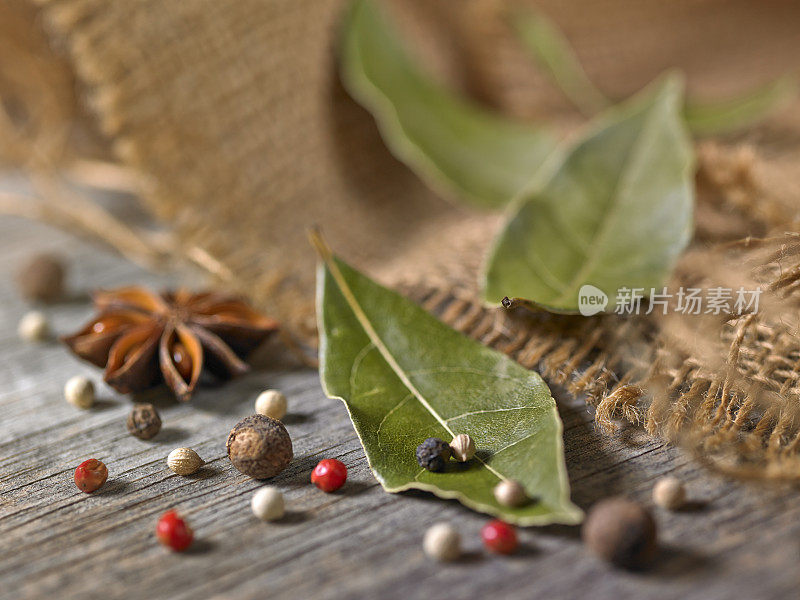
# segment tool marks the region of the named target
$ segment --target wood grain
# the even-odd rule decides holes
[[[121,258],[43,226],[4,217],[0,223],[0,529],[0,598],[415,598],[423,596],[449,598],[695,598],[703,600],[741,598],[795,598],[800,580],[800,499],[796,490],[747,486],[712,475],[679,452],[628,428],[613,438],[594,430],[589,410],[580,400],[557,396],[565,428],[565,445],[574,501],[583,508],[608,495],[622,493],[648,503],[653,480],[669,472],[686,480],[694,508],[675,513],[656,510],[663,547],[652,570],[632,574],[611,569],[586,553],[576,527],[548,527],[521,531],[522,550],[513,557],[493,557],[482,551],[478,531],[487,518],[452,503],[421,493],[387,494],[375,483],[342,403],[324,398],[315,371],[280,368],[255,372],[225,387],[201,390],[190,404],[178,405],[161,390],[149,396],[161,411],[165,428],[150,442],[129,436],[124,423],[131,401],[101,385],[98,407],[82,412],[63,401],[62,386],[72,374],[85,373],[99,383],[99,371],[74,359],[58,343],[30,344],[17,340],[16,324],[28,308],[18,297],[11,278],[15,268],[31,251],[54,250],[69,258],[72,301],[44,308],[59,334],[76,329],[91,312],[85,294],[89,289],[137,282],[159,287],[179,282],[176,278],[145,273]],[[269,386],[283,390],[290,402],[286,424],[295,446],[295,460],[272,482],[285,493],[289,515],[277,524],[261,524],[248,509],[251,495],[260,485],[235,471],[225,456],[225,438],[232,425],[251,412],[257,394]],[[442,567],[427,560],[420,549],[425,528],[438,521],[452,521],[462,532],[466,554],[460,562]],[[197,533],[195,546],[183,556],[169,553],[156,542],[153,532],[158,515],[172,507],[184,513]],[[349,481],[340,492],[326,495],[307,483],[312,466],[323,457],[338,457],[349,467]],[[90,456],[105,461],[111,473],[107,484],[93,496],[80,493],[71,479],[75,466]],[[179,477],[166,468],[166,455],[177,446],[193,447],[209,464],[192,477]]]

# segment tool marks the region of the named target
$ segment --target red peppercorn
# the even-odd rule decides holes
[[[156,531],[156,535],[161,543],[179,553],[189,547],[193,540],[193,531],[179,515],[173,510],[169,510],[162,515],[157,524]]]
[[[518,543],[516,532],[514,527],[500,520],[493,520],[484,525],[481,531],[481,536],[485,546],[491,551],[500,554],[511,554],[516,550]]]
[[[85,461],[76,468],[74,475],[74,479],[75,483],[80,490],[87,493],[92,493],[102,486],[106,482],[108,475],[108,471],[104,463],[96,459],[92,458]]]
[[[341,461],[334,459],[324,459],[318,463],[312,472],[311,477],[311,482],[324,492],[332,492],[337,490],[343,486],[347,477],[347,468]]]

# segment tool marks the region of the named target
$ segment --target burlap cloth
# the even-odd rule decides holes
[[[800,374],[800,347],[796,334],[793,270],[799,245],[782,233],[793,230],[800,202],[800,105],[794,104],[745,134],[700,143],[696,236],[669,285],[760,285],[767,290],[759,315],[736,318],[578,318],[488,309],[477,303],[477,274],[488,243],[501,223],[501,215],[477,213],[433,194],[385,149],[371,116],[349,98],[335,75],[336,24],[345,1],[249,0],[53,0],[36,7],[23,0],[0,2],[0,156],[11,163],[86,175],[86,165],[115,159],[135,173],[136,193],[175,236],[169,252],[193,258],[277,316],[300,338],[313,332],[314,255],[304,236],[307,226],[320,225],[337,253],[382,281],[400,287],[452,325],[508,353],[595,405],[598,422],[609,429],[623,422],[644,424],[652,433],[683,443],[716,468],[761,477],[800,479]],[[535,3],[564,29],[589,74],[610,97],[625,97],[671,66],[685,70],[691,95],[711,99],[735,94],[797,68],[800,55],[800,5],[792,1],[761,3],[748,0],[599,0],[576,2],[548,0]],[[529,59],[502,17],[511,3],[492,0],[394,0],[388,6],[432,71],[473,97],[511,115],[545,121],[567,135],[582,121]],[[732,248],[728,243],[749,236],[778,236],[775,240]]]

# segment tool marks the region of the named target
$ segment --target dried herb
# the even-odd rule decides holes
[[[469,507],[520,524],[577,523],[582,513],[571,503],[562,446],[562,426],[553,398],[542,378],[504,356],[456,332],[413,303],[374,282],[333,256],[317,236],[313,237],[323,260],[318,273],[318,308],[321,380],[327,395],[344,400],[375,477],[387,491],[394,492],[415,488],[429,491],[443,498],[454,498]],[[464,463],[449,461],[442,472],[430,472],[416,463],[415,450],[423,438],[436,437],[449,440],[461,432],[473,438],[477,452],[474,459]],[[502,506],[492,493],[498,482],[512,478],[521,483],[534,501],[522,507]]]
[[[504,205],[526,184],[555,146],[550,135],[540,130],[486,111],[435,82],[407,54],[399,37],[373,0],[359,0],[354,2],[344,21],[341,55],[342,80],[350,93],[374,115],[388,148],[437,191],[453,194],[480,207],[496,207]]]
[[[95,294],[94,302],[99,314],[75,334],[62,339],[76,355],[105,369],[104,380],[121,393],[139,392],[164,381],[181,401],[189,400],[204,368],[222,379],[245,373],[249,367],[241,360],[277,329],[277,323],[255,311],[242,301],[229,295],[211,292],[195,294],[184,290],[157,294],[140,287],[125,287]]]
[[[571,312],[578,310],[579,290],[586,284],[599,288],[612,299],[609,305],[613,309],[615,295],[620,288],[642,288],[647,295],[651,287],[661,287],[691,235],[693,200],[693,152],[679,115],[682,85],[676,77],[670,77],[621,107],[610,110],[585,137],[576,144],[542,186],[522,202],[497,239],[488,262],[484,292],[486,301],[498,303],[506,296],[523,298],[549,310]]]

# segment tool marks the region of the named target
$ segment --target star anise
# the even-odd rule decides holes
[[[249,367],[242,359],[277,329],[277,322],[258,313],[241,300],[226,294],[211,292],[195,294],[185,290],[158,294],[140,287],[133,286],[94,293],[93,300],[99,314],[78,332],[62,339],[76,355],[105,369],[104,380],[120,393],[140,392],[164,381],[181,401],[189,400],[204,368],[218,377],[229,378],[247,371]]]

